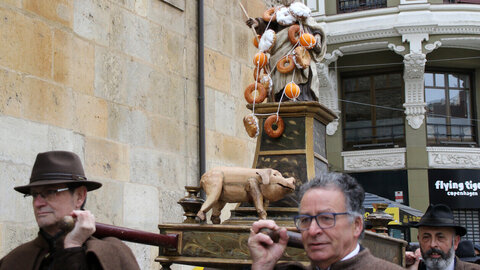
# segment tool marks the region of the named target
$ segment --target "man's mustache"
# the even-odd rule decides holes
[[[440,255],[442,259],[446,259],[447,258],[447,254],[442,251],[442,250],[434,248],[431,249],[425,252],[425,254],[428,258],[429,257],[434,253],[436,253]]]

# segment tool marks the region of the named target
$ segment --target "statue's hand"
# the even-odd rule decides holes
[[[258,22],[253,18],[249,18],[246,22],[247,26],[250,27],[256,27],[258,26]]]

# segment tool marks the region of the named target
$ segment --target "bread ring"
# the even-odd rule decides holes
[[[262,76],[262,74],[265,74],[264,68],[263,68],[259,71],[258,72],[258,67],[255,67],[254,71],[253,72],[254,80],[258,82],[260,82],[260,80]]]
[[[265,31],[260,40],[259,43],[258,47],[260,51],[267,52],[273,47],[275,43],[276,37],[275,31],[269,29]]]
[[[253,114],[248,114],[250,115],[246,115],[243,119],[244,125],[248,135],[252,138],[253,138],[257,137],[259,133],[259,129],[258,120]]]
[[[273,81],[270,76],[269,74],[264,74],[260,77],[260,81],[259,82],[264,86],[267,91],[267,93],[271,93],[270,92],[273,86]]]
[[[278,62],[276,66],[277,70],[281,73],[288,73],[292,71],[295,67],[295,63],[294,63],[292,55],[289,55],[285,56]]]
[[[276,17],[276,21],[281,25],[284,26],[288,26],[293,24],[296,22],[296,18],[292,15],[287,7],[282,7],[275,13]]]
[[[255,100],[255,103],[260,103],[264,101],[267,95],[267,92],[264,87],[261,83],[252,83],[245,89],[244,96],[246,100],[249,104],[252,104]],[[254,98],[255,92],[256,89],[257,91],[256,98]]]
[[[254,36],[253,41],[253,45],[257,48],[258,48],[258,44],[259,46],[258,41],[261,39],[261,35],[257,35],[256,39]]]
[[[262,17],[264,21],[268,22],[270,21],[274,21],[276,20],[275,7],[271,7],[273,8],[270,8],[264,12]]]
[[[264,125],[264,129],[267,135],[272,138],[276,138],[280,137],[283,133],[285,128],[285,125],[283,119],[279,116],[275,115],[271,115],[265,120]],[[274,131],[273,126],[275,123],[277,127]]]
[[[290,26],[288,30],[288,37],[291,43],[291,44],[295,45],[298,43],[300,35],[300,26],[297,24],[293,24],[295,25]]]
[[[299,46],[295,48],[294,53],[293,59],[295,64],[297,68],[302,69],[304,69],[310,66],[311,56],[310,54],[305,47]]]
[[[311,9],[304,4],[300,2],[294,2],[289,6],[289,10],[291,14],[295,17],[300,20],[304,20],[311,15]]]

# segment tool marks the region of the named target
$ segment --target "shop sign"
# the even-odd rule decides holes
[[[474,208],[480,204],[480,200],[479,196],[480,190],[480,170],[455,170],[433,169],[428,171],[429,191],[430,203],[435,204],[441,203],[446,204],[452,208]]]
[[[385,209],[385,213],[390,214],[392,217],[393,215],[394,220],[388,223],[388,225],[401,225],[400,220],[400,212],[398,207],[390,207]],[[366,208],[364,217],[367,218],[371,213],[376,212],[376,209],[372,208]]]
[[[395,191],[395,201],[399,203],[403,203],[404,202],[403,197],[403,191]]]

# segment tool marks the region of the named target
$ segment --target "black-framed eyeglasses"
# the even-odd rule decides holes
[[[316,220],[318,226],[323,229],[326,229],[334,227],[336,223],[336,216],[341,215],[348,215],[351,213],[347,212],[333,213],[327,212],[323,212],[325,213],[320,213],[314,216],[304,214],[295,216],[294,218],[294,222],[298,230],[303,231],[308,230],[311,224],[313,218]]]
[[[38,196],[40,196],[47,201],[51,201],[51,200],[55,199],[55,198],[57,194],[58,193],[69,190],[69,188],[67,187],[65,188],[55,189],[47,190],[40,192],[32,192],[29,194],[25,194],[24,197],[26,198],[28,197],[32,197],[34,201]]]

